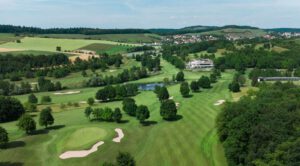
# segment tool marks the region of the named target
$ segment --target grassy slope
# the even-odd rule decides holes
[[[168,88],[171,96],[174,96],[174,100],[180,103],[180,107],[178,113],[184,118],[175,122],[167,122],[162,120],[159,114],[159,102],[156,98],[154,92],[143,92],[135,97],[138,104],[144,104],[148,106],[151,112],[151,116],[150,121],[156,121],[157,124],[145,127],[140,125],[134,118],[124,115],[124,119],[130,122],[121,124],[98,122],[90,122],[84,117],[82,108],[76,108],[58,113],[54,113],[56,125],[64,125],[66,126],[58,130],[52,130],[47,134],[42,134],[22,137],[22,132],[18,131],[15,122],[7,123],[1,125],[6,128],[13,140],[24,141],[26,146],[0,151],[0,161],[25,162],[25,165],[85,165],[98,165],[105,161],[113,161],[119,151],[128,151],[134,155],[137,161],[137,165],[153,166],[160,162],[160,165],[206,165],[223,166],[227,164],[224,156],[222,147],[218,141],[214,124],[216,116],[220,110],[220,107],[212,105],[218,100],[223,99],[231,100],[231,96],[227,89],[228,84],[232,78],[232,73],[225,73],[222,78],[212,89],[193,94],[195,96],[186,99],[182,98],[179,92],[179,85],[174,85]],[[75,131],[84,127],[100,127],[108,133],[107,139],[104,139],[105,143],[98,151],[85,158],[81,159],[60,160],[58,156],[62,151],[62,147],[65,139]],[[52,96],[54,102],[80,101],[85,99],[94,95],[97,89],[90,88],[84,89],[82,93],[78,95],[62,96]],[[140,81],[147,82],[158,81],[179,71],[166,62],[162,60],[164,74],[145,79]],[[114,134],[113,128],[120,127],[125,131],[125,137],[119,145],[110,141]],[[108,106],[112,108],[121,107],[121,102],[96,104],[96,107],[103,107]],[[185,72],[186,76],[189,80],[198,79],[203,73],[197,73]],[[24,100],[25,97],[19,96],[20,99]],[[85,139],[84,135],[81,139]]]
[[[44,38],[38,38],[26,37],[21,40],[21,43],[15,43],[11,42],[7,43],[1,45],[2,48],[10,48],[26,50],[48,51],[52,52],[56,51],[56,46],[61,46],[62,50],[73,50],[95,43],[109,44],[116,45],[121,43],[119,43],[110,41],[100,40],[90,40],[76,39],[78,40],[70,39],[64,39]]]
[[[160,37],[159,35],[151,34],[111,34],[95,35],[91,35],[73,34],[45,34],[41,35],[37,35],[41,37],[60,38],[79,39],[84,39],[101,40],[105,40],[118,42],[133,43],[144,43],[155,42],[160,41]]]

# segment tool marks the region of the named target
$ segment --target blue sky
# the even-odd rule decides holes
[[[258,26],[263,28],[284,27],[300,27],[300,0],[0,0],[0,24],[8,24],[34,26],[46,28],[53,27],[87,27],[110,28],[177,28],[194,25],[229,25],[229,24]]]

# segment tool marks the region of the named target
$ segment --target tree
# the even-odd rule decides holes
[[[28,102],[33,104],[37,104],[38,103],[38,99],[34,94],[30,94],[28,97]]]
[[[61,46],[57,46],[56,49],[56,51],[60,52],[61,50]]]
[[[9,139],[7,131],[2,127],[0,125],[0,148],[3,146],[7,143],[8,143]]]
[[[130,98],[125,98],[122,103],[123,105],[123,109],[127,114],[131,116],[135,116],[136,114],[137,105],[136,104],[134,99]]]
[[[169,120],[174,120],[176,118],[177,110],[175,102],[172,100],[165,100],[167,101],[163,101],[160,108],[160,115],[164,118],[162,119]]]
[[[39,122],[40,126],[45,126],[46,129],[48,125],[52,125],[54,123],[54,119],[51,112],[52,112],[52,109],[49,107],[47,107],[43,109],[40,114],[39,118]]]
[[[23,106],[20,102],[20,101],[14,98],[8,97],[0,96],[0,122],[6,122],[16,120],[23,114],[25,113],[25,110]]]
[[[83,77],[87,77],[87,74],[85,70],[83,70],[81,74]]]
[[[181,71],[177,73],[176,77],[176,81],[181,82],[185,80],[184,75],[185,74]]]
[[[188,97],[189,95],[189,93],[190,91],[188,82],[182,82],[180,86],[180,91],[182,96],[184,97]]]
[[[211,84],[210,79],[206,76],[202,76],[198,81],[199,87],[201,87],[205,89],[207,89],[211,88]]]
[[[134,158],[132,157],[130,153],[126,152],[119,152],[119,153],[116,159],[117,161],[117,166],[134,166],[136,165],[135,162]]]
[[[24,104],[24,106],[26,110],[26,111],[31,112],[37,112],[38,111],[37,108],[37,104],[35,104],[27,102],[27,103]]]
[[[121,122],[122,116],[122,114],[120,108],[115,108],[113,115],[113,120],[118,123]]]
[[[35,129],[36,131],[36,123],[30,115],[26,114],[25,114],[21,116],[19,120],[17,125],[19,128],[20,129],[25,131],[27,135],[28,134],[31,134]]]
[[[51,103],[52,100],[50,96],[42,96],[41,102],[42,104],[46,104]]]
[[[122,98],[126,97],[127,95],[127,91],[125,86],[117,86],[116,89],[116,93],[117,97]]]
[[[99,90],[96,94],[96,99],[104,101],[112,100],[115,99],[116,95],[116,89],[112,86],[108,86],[104,87],[105,88]]]
[[[217,81],[217,75],[213,74],[210,74],[210,82],[212,83],[216,83]]]
[[[141,122],[139,123],[144,123],[146,119],[148,119],[150,116],[149,110],[147,106],[143,105],[139,105],[141,106],[138,106],[136,113],[136,115],[137,119]]]
[[[93,111],[94,110],[90,107],[86,107],[84,112],[86,117],[89,119],[90,119],[90,116]]]
[[[91,98],[88,98],[87,102],[89,105],[90,106],[94,105],[95,101],[94,98],[90,97]]]
[[[199,90],[199,85],[196,81],[192,81],[190,85],[191,90],[194,92],[200,91]]]
[[[235,81],[230,84],[229,85],[229,90],[235,93],[240,92],[240,86],[238,82],[236,81]]]
[[[163,101],[169,99],[169,93],[166,87],[165,86],[158,89],[158,94],[157,95],[160,101]]]

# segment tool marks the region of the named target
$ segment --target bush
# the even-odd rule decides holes
[[[52,100],[50,96],[42,96],[41,100],[41,104],[47,104],[51,103]]]

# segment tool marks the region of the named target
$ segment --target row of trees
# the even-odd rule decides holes
[[[139,79],[148,77],[148,73],[146,68],[134,67],[133,66],[130,70],[126,69],[124,69],[122,73],[120,73],[116,76],[104,76],[106,77],[101,76],[93,77],[86,82],[85,85],[89,87],[96,87],[108,85],[123,83],[130,81],[138,80]]]
[[[119,108],[117,108],[113,111],[112,109],[107,107],[103,109],[104,108],[97,108],[93,109],[92,107],[87,107],[84,112],[86,117],[91,120],[93,119],[94,120],[106,121],[110,122],[114,121],[118,123],[120,123],[122,118],[122,114]],[[93,115],[93,118],[91,118],[91,115]]]
[[[246,165],[244,166],[255,166],[278,165],[294,166],[299,165],[299,147],[300,143],[299,139],[300,115],[300,96],[299,98],[300,88],[290,83],[283,83],[277,82],[274,84],[261,86],[259,91],[241,99],[240,101],[226,104],[219,116],[217,120],[217,124],[219,137],[225,149],[225,154],[229,165],[234,166]]]
[[[126,97],[133,96],[137,95],[138,91],[138,89],[137,85],[133,84],[128,84],[124,85],[120,85],[113,87],[115,86],[106,86],[102,89],[98,90],[98,91],[96,94],[96,99],[106,102],[108,101],[112,101],[118,99],[122,99]]]

